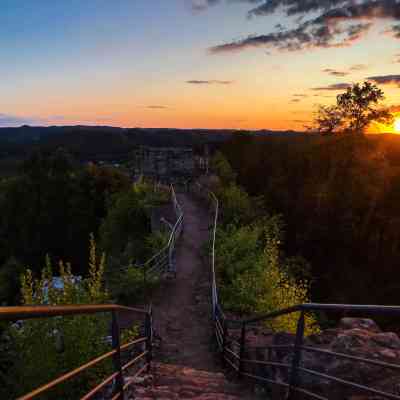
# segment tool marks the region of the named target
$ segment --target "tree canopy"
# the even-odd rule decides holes
[[[323,105],[318,108],[314,122],[314,128],[319,132],[329,134],[339,132],[343,132],[360,134],[364,133],[371,122],[391,123],[393,118],[389,110],[379,105],[384,99],[384,95],[383,91],[373,84],[367,81],[362,84],[357,83],[347,88],[346,92],[338,95],[336,101],[336,105],[327,106]]]

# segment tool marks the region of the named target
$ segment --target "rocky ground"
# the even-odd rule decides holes
[[[304,345],[310,347],[376,361],[376,364],[369,364],[358,360],[341,358],[325,353],[319,353],[312,351],[303,351],[301,367],[345,380],[400,396],[400,338],[394,332],[383,332],[372,319],[343,318],[337,328],[325,330],[319,334],[310,336],[305,339]],[[293,345],[295,340],[294,335],[286,333],[274,333],[267,329],[256,328],[248,332],[246,345],[247,349],[246,357],[249,359],[265,361],[273,361],[290,364],[292,357],[292,350],[283,349],[267,350],[268,345]],[[302,386],[331,400],[379,400],[385,397],[370,394],[327,379],[322,379],[306,373],[301,373]],[[247,372],[284,382],[288,382],[288,369],[279,367],[268,367],[260,365],[252,367],[247,366]],[[394,367],[384,367],[380,362],[392,364]],[[278,393],[274,398],[280,399],[283,393]],[[232,332],[233,337],[239,333]]]

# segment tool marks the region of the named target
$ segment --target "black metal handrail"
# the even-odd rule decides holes
[[[246,377],[260,383],[286,388],[285,399],[294,399],[297,393],[307,397],[322,400],[329,399],[302,386],[301,374],[307,374],[325,381],[330,381],[356,390],[360,392],[381,396],[383,398],[400,400],[400,395],[379,390],[304,367],[302,365],[303,352],[315,352],[329,356],[400,371],[400,364],[395,364],[373,359],[365,358],[304,345],[305,317],[306,313],[321,312],[354,312],[371,315],[391,315],[400,316],[400,306],[363,305],[345,304],[327,304],[309,303],[297,305],[289,308],[250,318],[238,320],[227,318],[219,301],[215,266],[216,244],[216,235],[220,208],[218,200],[214,193],[196,182],[195,190],[200,197],[207,196],[213,211],[213,223],[211,233],[212,312],[215,338],[224,365],[231,368],[241,377]],[[286,363],[261,360],[254,360],[246,358],[246,333],[249,326],[284,315],[293,313],[299,313],[294,343],[289,345],[274,345],[265,348],[285,350],[291,353],[291,363]],[[287,370],[288,378],[287,382],[280,381],[249,373],[246,369],[246,364],[256,364],[274,368],[283,368]],[[230,326],[240,327],[240,340],[235,340],[231,338],[228,331]]]
[[[0,307],[0,320],[16,321],[22,319],[47,318],[60,316],[83,315],[110,312],[112,317],[112,350],[99,356],[51,381],[18,398],[17,400],[30,400],[35,398],[40,395],[49,391],[60,384],[69,380],[103,361],[112,357],[113,359],[114,372],[83,397],[82,400],[87,400],[92,398],[103,388],[114,381],[114,392],[111,400],[124,399],[124,394],[127,388],[134,382],[134,378],[151,368],[152,354],[153,326],[152,317],[152,311],[151,307],[147,310],[134,308],[111,304],[105,304],[103,305],[77,305],[55,306],[33,306],[11,307]],[[125,344],[121,345],[120,340],[120,329],[118,312],[136,312],[144,317],[144,336],[131,341]],[[121,352],[138,345],[144,346],[144,350],[138,355],[124,365],[121,364]],[[145,359],[144,363],[135,374],[130,381],[124,384],[124,371],[139,363],[139,362]]]

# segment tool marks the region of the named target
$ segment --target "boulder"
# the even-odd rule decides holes
[[[383,332],[372,319],[342,318],[337,328],[324,330],[319,334],[310,336],[304,340],[305,346],[351,356],[384,362],[400,366],[400,337],[394,332]],[[301,366],[314,371],[390,393],[400,395],[400,369],[387,368],[383,366],[309,350],[303,350]],[[290,345],[295,343],[295,336],[287,333],[270,333],[266,335],[248,335],[248,358],[263,361],[272,361],[287,364],[292,362],[293,353],[292,349],[279,348],[269,349],[265,346],[269,344],[278,345]],[[316,393],[333,400],[351,399],[356,400],[366,400],[381,399],[382,397],[367,394],[329,380],[323,380],[311,374],[302,372],[300,377],[303,387]],[[289,372],[287,368],[266,366],[262,365],[250,372],[282,382],[288,382]],[[264,350],[260,348],[265,343]]]
[[[376,323],[372,319],[360,318],[342,318],[340,321],[339,325],[339,329],[345,330],[356,329],[354,328],[364,329],[369,331],[378,333],[382,331],[381,330]]]

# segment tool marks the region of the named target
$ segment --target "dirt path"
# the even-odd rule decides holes
[[[176,253],[177,278],[164,283],[162,287],[158,290],[153,299],[155,332],[161,336],[161,344],[155,355],[156,359],[163,362],[173,363],[193,368],[211,371],[218,370],[215,356],[211,350],[212,344],[210,318],[210,281],[209,266],[206,262],[206,253],[204,247],[208,239],[208,230],[211,220],[206,211],[187,194],[179,194],[178,199],[183,209],[184,215],[184,232],[180,240]]]

